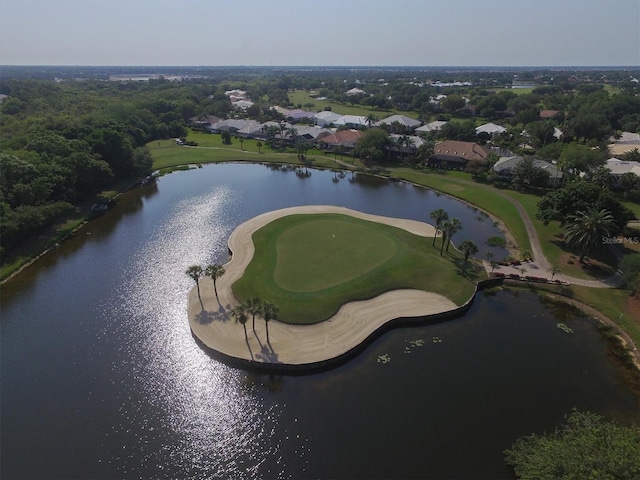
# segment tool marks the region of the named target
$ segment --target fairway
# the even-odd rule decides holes
[[[403,289],[416,289],[440,294],[460,305],[474,293],[474,284],[462,275],[460,269],[462,262],[458,253],[439,256],[439,249],[433,248],[429,239],[399,228],[342,214],[303,214],[282,217],[262,227],[252,235],[255,252],[242,277],[232,285],[233,295],[241,302],[254,296],[275,302],[280,308],[280,321],[296,324],[310,324],[324,321],[336,313],[342,305],[353,301],[370,299],[389,291]],[[474,272],[474,267],[469,264],[468,273]]]

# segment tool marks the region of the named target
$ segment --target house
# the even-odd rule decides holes
[[[492,136],[495,134],[500,134],[506,132],[506,128],[496,124],[492,123],[486,123],[476,128],[476,135],[485,134]]]
[[[264,138],[263,124],[251,120],[246,122],[244,126],[236,131],[236,135],[243,138]]]
[[[425,140],[424,140],[418,136],[408,136],[408,138],[411,142],[411,145],[398,145],[399,139],[403,138],[403,135],[396,134],[392,134],[388,136],[392,142],[390,147],[387,148],[401,157],[408,155],[415,155],[419,147],[425,143]]]
[[[342,116],[342,115],[329,111],[323,111],[315,114],[311,117],[316,125],[323,127],[333,124],[337,120]]]
[[[376,126],[385,125],[390,126],[394,124],[398,123],[404,127],[409,130],[413,130],[420,126],[422,122],[403,115],[393,115],[379,121],[375,124]]]
[[[429,158],[427,164],[430,166],[458,170],[464,170],[468,161],[473,160],[484,161],[489,154],[487,149],[473,142],[456,141],[448,140],[435,145],[434,150],[434,154]]]
[[[362,133],[358,130],[340,130],[328,135],[318,138],[318,143],[322,149],[334,150],[337,147],[341,147],[346,150],[353,150],[356,146],[358,140],[362,137]]]
[[[219,121],[206,128],[213,133],[220,133],[223,131],[229,131],[230,133],[234,133],[246,126],[249,122],[258,123],[252,120],[236,119],[228,119]]]
[[[631,151],[636,148],[640,149],[640,134],[636,133],[628,132],[622,132],[618,138],[612,136],[610,139],[611,144],[609,146],[609,150],[611,154],[615,156],[619,156]]]
[[[314,116],[314,112],[298,109],[293,110],[289,110],[288,113],[284,114],[287,120],[295,123],[306,120]]]
[[[521,156],[509,156],[507,157],[501,157],[494,165],[492,169],[500,176],[505,177],[511,177],[513,169],[522,161],[527,157]],[[551,186],[559,184],[563,176],[562,173],[556,165],[540,159],[533,158],[533,166],[547,171],[549,175],[549,185]]]
[[[344,126],[351,128],[361,128],[367,126],[367,118],[363,116],[351,115],[344,115],[332,123],[337,127]]]
[[[189,118],[190,125],[195,128],[200,128],[202,129],[207,128],[216,123],[222,119],[216,116],[210,115],[201,115],[197,116]]]
[[[443,125],[444,125],[449,122],[443,121],[434,121],[415,129],[415,133],[428,133],[440,131]]]
[[[633,161],[623,161],[616,158],[611,158],[606,161],[605,168],[609,170],[612,177],[612,186],[615,188],[621,188],[622,184],[621,179],[624,174],[631,173],[638,175],[640,178],[640,163]]]
[[[365,93],[364,90],[362,90],[358,88],[353,88],[344,93],[348,96],[350,96],[361,95]]]
[[[241,100],[233,101],[231,102],[235,109],[238,110],[246,110],[250,107],[254,105],[254,103],[248,100],[240,99]]]
[[[556,110],[541,110],[539,113],[539,118],[542,119],[551,119],[555,118],[559,115],[560,111]]]
[[[308,143],[315,143],[317,139],[326,136],[331,135],[332,132],[330,130],[317,126],[298,126],[294,127],[297,133],[294,141],[304,141]]]

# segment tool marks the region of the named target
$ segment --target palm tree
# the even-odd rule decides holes
[[[279,311],[279,307],[274,303],[270,301],[265,301],[262,305],[262,312],[263,318],[265,322],[267,341],[270,345],[268,325],[268,322],[273,319],[277,319]]]
[[[219,278],[226,272],[223,266],[218,264],[209,264],[205,269],[204,274],[209,277],[211,277],[213,281],[215,294],[219,302],[216,281]]]
[[[262,312],[262,301],[257,297],[251,297],[244,303],[246,311],[252,315],[252,327],[255,333],[255,319],[256,315],[260,315]]]
[[[413,145],[413,141],[409,135],[404,134],[400,137],[401,141],[401,148],[405,148],[407,152],[407,157],[410,152],[410,150]],[[401,149],[401,153],[402,155],[402,151]]]
[[[461,229],[461,224],[460,219],[454,218],[450,221],[446,221],[442,226],[443,237],[443,241],[440,254],[442,255],[442,251],[445,243],[447,244],[446,249],[447,253],[451,240],[452,236]]]
[[[595,207],[585,211],[579,211],[577,214],[569,216],[565,227],[565,239],[569,245],[580,250],[580,255],[579,262],[583,264],[586,253],[590,250],[594,250],[602,245],[601,237],[608,236],[615,230],[616,226],[615,221],[610,211],[603,209],[598,211]]]
[[[241,146],[241,150],[244,150],[243,147],[244,138],[240,136],[236,136],[236,137],[238,140]]]
[[[372,124],[378,121],[378,117],[374,114],[372,113],[368,115],[367,114],[366,120],[367,126],[371,128]]]
[[[432,246],[435,246],[435,241],[438,233],[441,229],[442,224],[448,219],[448,213],[441,208],[436,210],[435,210],[430,213],[430,218],[435,221],[436,231],[433,240]]]
[[[201,266],[197,265],[191,265],[185,272],[186,275],[193,279],[196,283],[198,294],[198,296],[201,302],[202,302],[200,295],[199,284],[199,280],[202,276],[203,274],[203,270]]]
[[[285,133],[288,136],[292,143],[293,143],[295,139],[297,136],[297,132],[296,128],[292,127],[290,128],[288,128]]]
[[[478,251],[478,247],[473,241],[469,240],[465,240],[460,243],[460,250],[464,255],[464,264],[466,264],[470,255],[475,255]]]
[[[244,304],[240,304],[236,306],[231,310],[231,314],[238,324],[239,323],[244,327],[245,338],[248,344],[248,337],[246,328],[246,324],[248,320],[248,318],[246,310],[246,306]]]
[[[258,141],[256,144],[257,147],[259,151],[259,155],[261,152],[261,148],[263,145],[261,141]]]

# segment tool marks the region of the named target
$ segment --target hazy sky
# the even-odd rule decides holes
[[[505,66],[640,66],[640,0],[0,0],[0,64],[9,65],[274,65]]]

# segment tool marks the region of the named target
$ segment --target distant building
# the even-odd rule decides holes
[[[495,134],[500,134],[506,132],[506,128],[496,124],[492,123],[487,123],[480,126],[475,129],[477,136],[483,133],[487,134],[491,136]]]
[[[379,126],[382,125],[386,125],[391,126],[397,122],[404,127],[410,130],[413,130],[421,125],[422,122],[403,115],[393,115],[388,117],[377,122],[375,125]]]
[[[344,115],[332,123],[336,126],[345,126],[351,128],[361,128],[367,126],[367,118],[363,116],[351,115]]]
[[[435,145],[434,149],[434,153],[428,160],[427,165],[435,167],[458,170],[464,170],[469,160],[484,161],[489,154],[487,149],[473,142],[456,141],[448,140]]]
[[[611,158],[607,160],[605,167],[610,171],[612,178],[612,184],[614,188],[621,188],[622,184],[621,179],[624,174],[628,173],[632,173],[640,177],[640,163],[633,161],[623,161],[616,158]]]
[[[362,133],[358,130],[339,130],[332,134],[330,134],[318,139],[318,144],[325,149],[332,150],[339,146],[346,150],[353,150],[356,146],[358,140],[362,137]]]
[[[361,89],[357,88],[353,88],[344,93],[348,96],[350,96],[361,95],[365,93],[365,91]]]
[[[497,174],[503,177],[511,177],[513,169],[522,161],[528,157],[518,156],[510,156],[508,157],[502,157],[494,164],[493,169]],[[561,180],[563,175],[556,165],[540,159],[533,158],[533,166],[547,171],[549,175],[549,186],[558,185]]]
[[[342,115],[329,111],[323,111],[317,113],[312,116],[312,118],[315,124],[322,127],[324,126],[328,126],[332,124],[339,119]]]
[[[624,132],[617,138],[612,136],[610,139],[611,144],[609,146],[609,150],[611,154],[615,156],[619,156],[631,151],[636,148],[640,149],[640,134],[636,133],[628,132]]]
[[[440,131],[443,125],[444,125],[449,122],[443,121],[434,121],[417,128],[416,128],[415,132],[418,133],[428,133]]]

